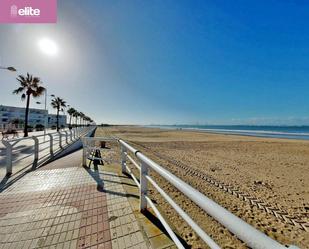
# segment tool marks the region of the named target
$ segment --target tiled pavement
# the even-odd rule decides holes
[[[137,219],[128,200],[128,195],[121,184],[121,180],[117,173],[109,172],[102,170],[93,170],[86,169],[77,164],[76,158],[81,158],[81,153],[77,152],[68,157],[63,158],[28,174],[0,193],[0,248],[16,249],[21,248],[101,248],[105,249],[140,248],[151,248],[149,241],[140,227]]]

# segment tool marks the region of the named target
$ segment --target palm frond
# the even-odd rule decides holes
[[[17,80],[18,81],[19,81],[21,85],[21,86],[26,87],[28,86],[27,81],[25,77],[26,76],[20,75],[16,78]]]
[[[51,102],[51,106],[56,109],[58,108],[58,104],[55,102]]]
[[[38,86],[36,90],[32,92],[33,97],[36,97],[34,98],[42,96],[46,89],[44,87],[40,86]]]
[[[27,82],[30,82],[28,83],[32,82],[32,77],[33,79],[32,74],[31,76],[28,72],[27,74]]]
[[[65,101],[62,99],[58,97],[54,97],[56,98],[52,99],[51,103],[52,107],[58,110],[62,110],[65,106],[66,108],[66,101]]]
[[[71,108],[68,109],[67,112],[71,117],[76,111],[75,109],[71,107]]]
[[[26,80],[25,76],[21,75],[19,75],[17,79],[22,81],[26,81]]]
[[[19,94],[24,91],[25,91],[25,87],[21,87],[23,86],[20,87],[16,89],[11,93],[15,94]]]
[[[45,88],[40,85],[41,83],[40,78],[38,77],[34,77],[30,74],[28,72],[26,76],[22,75],[20,75],[16,78],[18,82],[19,82],[21,86],[17,89],[13,91],[13,94],[19,94],[23,92],[27,93],[26,94],[25,97],[23,94],[22,97],[23,100],[26,96],[27,95],[33,95],[33,97],[38,97],[42,95],[45,90]]]

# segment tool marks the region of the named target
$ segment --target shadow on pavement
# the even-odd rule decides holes
[[[152,213],[146,209],[146,210],[142,212],[145,217],[151,222],[163,233],[168,237],[171,239],[168,233],[164,227],[159,219]],[[189,249],[191,246],[187,244],[187,243],[179,234],[175,233],[177,237],[184,247]],[[174,231],[176,230],[174,229],[173,229]]]
[[[115,191],[105,189],[103,180],[101,177],[101,176],[105,175],[112,176],[116,176],[105,172],[100,174],[98,166],[101,164],[97,161],[99,160],[95,160],[92,162],[93,164],[93,168],[91,168],[91,162],[90,162],[88,166],[83,166],[84,168],[87,172],[97,183],[97,191],[102,192],[123,197],[132,197],[139,200],[139,196],[134,194],[126,193],[115,192]],[[164,234],[171,239],[169,235],[164,227],[160,221],[154,214],[147,210],[146,210],[142,212],[146,219],[147,219]],[[122,181],[120,182],[109,180],[104,180],[106,182],[107,182],[135,187],[138,187],[134,184],[127,183]],[[180,235],[176,233],[176,235],[181,243],[183,244],[184,248],[191,248],[191,246],[186,243],[186,242]],[[121,176],[117,175],[117,177],[121,177],[127,179],[131,179],[129,175],[127,177],[125,176]]]
[[[99,173],[98,165],[101,165],[96,161],[98,160],[94,160],[93,163],[94,167],[93,171],[90,167],[90,163],[88,167],[87,166],[83,166],[83,167],[87,172],[97,183],[97,190],[100,192],[108,193],[110,194],[119,196],[124,197],[128,197],[137,198],[138,200],[139,196],[137,195],[131,194],[118,192],[105,189],[103,180],[101,178],[100,171]],[[118,184],[122,184],[122,182],[118,182],[110,181],[108,182],[113,182]],[[106,181],[108,181],[107,179]]]

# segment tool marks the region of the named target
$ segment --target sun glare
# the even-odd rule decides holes
[[[41,51],[46,54],[50,56],[54,56],[57,55],[58,51],[58,47],[56,43],[52,40],[47,38],[43,38],[39,40],[38,44]]]

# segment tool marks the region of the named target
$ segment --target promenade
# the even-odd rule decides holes
[[[215,231],[209,236],[192,217],[199,216],[198,222],[202,223],[209,218],[201,209],[217,220],[216,227],[225,227],[234,233],[233,243],[239,245],[244,242],[251,248],[298,248],[291,243],[285,242],[281,244],[227,210],[190,185],[193,181],[184,181],[142,153],[144,149],[148,155],[151,150],[135,141],[126,142],[121,138],[115,139],[110,129],[96,131],[95,137],[88,137],[94,134],[96,127],[82,128],[73,139],[69,135],[54,134],[50,141],[50,150],[43,145],[42,151],[58,151],[55,157],[53,152],[48,155],[48,160],[38,164],[34,162],[32,167],[22,172],[14,172],[10,177],[6,175],[0,186],[0,248],[111,248],[115,249],[134,248],[204,248],[201,238],[210,248],[217,249],[222,248],[214,241],[219,239],[223,246],[231,243],[223,238],[229,239],[228,235],[223,232],[219,233]],[[201,208],[191,217],[187,212],[187,207],[191,209],[193,205],[178,198],[170,184],[174,187]],[[182,164],[173,161],[169,168],[174,164],[182,168],[186,172],[200,177],[201,171],[195,171]],[[34,152],[38,157],[40,149],[38,138],[32,137],[36,144]],[[159,161],[166,159],[156,152],[149,155]],[[182,224],[178,222],[177,218],[183,218]],[[83,142],[84,151],[79,149]],[[23,164],[15,163],[12,168]],[[163,202],[162,197],[166,200],[167,205]],[[57,150],[52,149],[58,144]],[[16,145],[12,139],[12,146]],[[179,206],[186,205],[186,209]],[[197,233],[199,239],[193,232]]]
[[[120,164],[112,161],[107,164],[89,168],[81,166],[82,152],[78,151],[74,153],[52,162],[37,170],[30,172],[0,193],[0,248],[103,248],[107,249],[136,248],[175,248],[169,238],[144,215],[138,212],[138,189],[130,178],[121,173]]]

